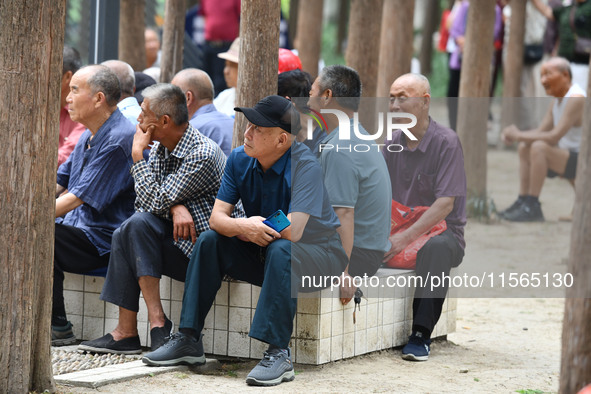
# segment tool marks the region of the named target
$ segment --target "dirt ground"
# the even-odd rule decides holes
[[[564,300],[559,298],[458,298],[456,332],[448,335],[447,340],[438,340],[432,346],[430,360],[422,363],[407,362],[400,358],[400,349],[393,349],[320,366],[296,365],[296,380],[265,391],[310,392],[400,392],[437,393],[448,392],[527,393],[554,392],[558,391],[562,324]],[[465,261],[472,265],[485,267],[495,262],[516,270],[528,263],[538,272],[564,272],[570,243],[570,223],[559,222],[558,217],[570,213],[574,199],[572,187],[565,180],[551,179],[546,182],[541,199],[546,223],[522,223],[494,222],[490,224],[469,221],[466,230],[467,247]],[[109,393],[132,393],[238,392],[261,389],[249,388],[243,381],[256,361],[235,364],[223,363],[219,371],[206,375],[190,371],[181,373],[175,372],[102,387],[97,390],[75,388],[59,386],[60,392],[83,393],[95,391]],[[488,156],[488,193],[500,210],[512,203],[517,193],[517,157],[516,152],[492,149]],[[543,297],[544,293],[540,291],[535,296]]]

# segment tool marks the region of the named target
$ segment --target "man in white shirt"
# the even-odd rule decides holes
[[[551,177],[560,176],[574,183],[579,148],[582,130],[582,116],[586,94],[580,86],[572,83],[572,74],[569,62],[565,58],[553,57],[541,65],[541,81],[548,95],[556,98],[548,110],[540,125],[536,129],[523,131],[512,125],[504,129],[501,135],[502,140],[507,144],[518,142],[518,149],[520,161],[520,189],[518,199],[500,215],[507,220],[521,222],[544,221],[539,198],[546,176]]]

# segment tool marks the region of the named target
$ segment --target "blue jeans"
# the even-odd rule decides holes
[[[283,348],[287,348],[293,329],[293,320],[296,312],[297,298],[292,298],[292,289],[298,289],[302,275],[340,275],[346,267],[347,257],[336,232],[319,240],[321,242],[313,244],[293,243],[287,240],[279,239],[264,248],[252,243],[242,241],[235,237],[229,238],[210,230],[201,234],[193,251],[187,271],[181,317],[180,328],[193,328],[198,334],[202,331],[205,319],[226,274],[236,279],[262,287],[249,334],[252,338]]]

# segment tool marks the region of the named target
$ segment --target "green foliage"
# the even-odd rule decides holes
[[[332,22],[328,22],[323,24],[322,40],[321,57],[324,61],[326,66],[338,64],[344,65],[345,63],[344,55],[337,54],[337,35],[338,27],[337,23]]]
[[[517,393],[524,394],[544,394],[544,391],[536,389],[522,389],[520,390],[516,390]]]

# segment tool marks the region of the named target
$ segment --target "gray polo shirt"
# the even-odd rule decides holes
[[[451,230],[461,247],[465,249],[464,232],[464,227],[466,223],[466,177],[464,167],[463,153],[459,138],[455,132],[431,119],[426,133],[415,150],[409,150],[403,133],[399,130],[394,132],[391,140],[386,141],[383,153],[389,170],[392,190],[392,198],[396,201],[409,207],[422,206],[431,206],[436,199],[442,197],[455,197],[454,206],[451,212],[446,218],[447,227]],[[387,147],[391,144],[401,144],[405,149],[401,152],[388,152]]]
[[[373,140],[367,141],[359,139],[351,128],[351,140],[340,140],[338,127],[320,141],[320,160],[324,175],[324,181],[329,197],[331,205],[335,208],[339,207],[354,208],[354,247],[387,252],[390,247],[389,239],[391,216],[391,189],[389,175],[384,158]],[[360,133],[367,135],[367,131],[359,124]],[[350,127],[354,124],[351,118]]]

